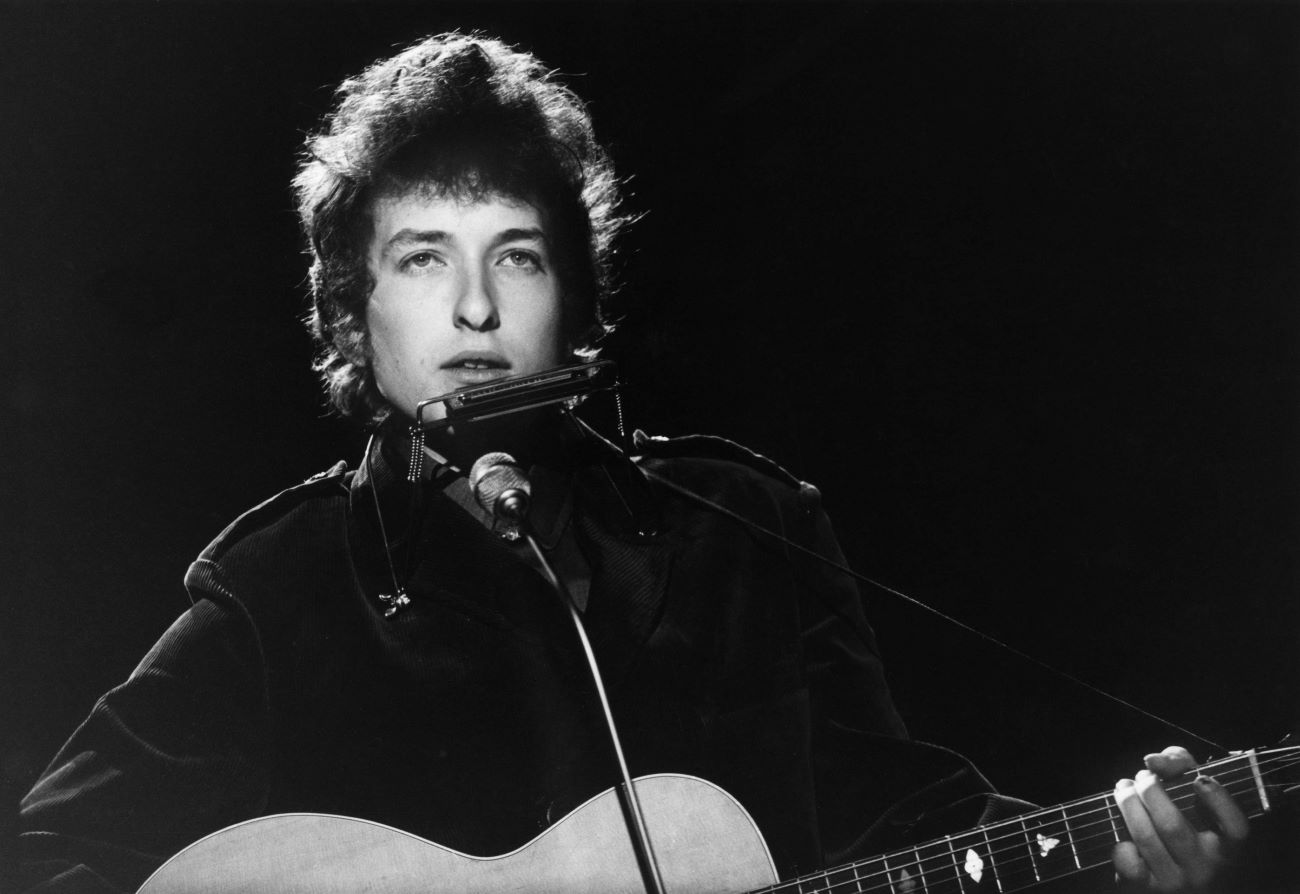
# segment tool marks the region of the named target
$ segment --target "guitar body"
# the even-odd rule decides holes
[[[346,894],[437,894],[441,892],[581,892],[585,894],[638,894],[644,890],[616,793],[611,789],[585,803],[529,843],[512,852],[493,857],[469,856],[375,822],[328,815],[284,814],[249,820],[203,838],[169,860],[148,879],[138,894]],[[695,777],[665,774],[640,778],[634,782],[667,890],[673,894],[744,892],[776,883],[777,875],[765,842],[746,810],[722,789]]]
[[[616,793],[612,789],[593,798],[527,844],[509,853],[489,858],[466,855],[377,823],[327,815],[289,814],[254,819],[210,835],[177,854],[148,879],[138,894],[410,894],[534,892],[575,892],[579,894],[641,894],[644,889]],[[1042,809],[910,847],[802,876],[791,889],[804,894],[848,894],[867,891],[896,894],[1010,894],[1059,877],[1109,864],[1112,846],[1127,836],[1111,790],[1090,797]],[[742,894],[779,883],[766,843],[746,810],[723,789],[695,777],[663,774],[634,781],[668,894]],[[1300,790],[1300,746],[1240,752],[1204,765],[1251,818],[1270,812],[1273,802]],[[1165,789],[1174,804],[1194,819],[1199,799],[1189,773],[1182,781],[1166,781]]]

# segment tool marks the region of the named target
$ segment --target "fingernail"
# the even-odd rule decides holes
[[[1198,775],[1194,781],[1200,787],[1207,790],[1212,789],[1218,786],[1218,782],[1211,777],[1204,775]]]
[[[1143,762],[1149,762],[1155,759],[1163,758],[1163,755],[1156,753],[1151,753],[1144,755]]]
[[[1134,780],[1125,778],[1117,781],[1115,786],[1117,790],[1131,788],[1135,786]]]

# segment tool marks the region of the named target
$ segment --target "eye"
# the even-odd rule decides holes
[[[506,267],[528,270],[541,271],[543,267],[540,255],[536,252],[524,249],[509,249],[502,254],[499,264]]]
[[[413,253],[402,259],[398,268],[405,271],[419,271],[442,265],[442,261],[434,252],[423,250]]]

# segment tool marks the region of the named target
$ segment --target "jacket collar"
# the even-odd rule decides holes
[[[599,514],[601,523],[622,539],[641,543],[656,537],[660,523],[659,507],[641,470],[614,445],[577,418],[567,415],[543,420],[547,432],[541,443],[520,457],[527,458],[529,476],[537,491],[532,522],[542,544],[552,547],[572,515],[575,489],[582,488],[586,508]],[[407,482],[412,442],[402,423],[389,422],[382,425],[372,438],[350,488],[350,508],[355,518],[369,517],[376,531],[380,526],[374,508],[379,504],[389,544],[402,544],[431,494],[443,491],[456,477],[463,477],[469,470],[439,463],[426,454],[422,483]],[[487,515],[473,503],[471,494],[468,503],[458,501],[471,516],[488,523]]]
[[[448,597],[473,606],[476,613],[506,628],[517,628],[534,609],[516,606],[523,594],[508,593],[483,576],[481,568],[500,568],[504,578],[541,584],[540,576],[483,523],[482,514],[471,498],[458,499],[449,492],[463,486],[463,476],[455,470],[433,468],[429,480],[414,485],[406,480],[411,442],[400,426],[386,426],[373,438],[350,487],[352,547],[359,575],[369,597],[392,592],[394,575],[402,587],[423,580]],[[616,448],[584,425],[570,418],[560,440],[537,452],[529,472],[541,499],[536,505],[534,523],[543,546],[553,547],[571,522],[600,557],[617,560],[605,568],[598,557],[592,568],[592,598],[589,614],[594,639],[607,641],[602,661],[612,682],[623,674],[655,630],[661,617],[672,552],[665,538],[659,536],[659,515],[653,494],[639,469]],[[443,563],[427,554],[434,546],[458,557],[454,563]],[[580,505],[582,518],[573,518]]]

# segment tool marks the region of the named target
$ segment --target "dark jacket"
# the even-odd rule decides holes
[[[275,497],[238,519],[202,553],[185,578],[193,602],[126,681],[102,698],[23,803],[23,855],[32,881],[60,876],[66,890],[133,889],[166,857],[211,831],[257,815],[305,810],[374,819],[464,852],[485,855],[511,851],[616,779],[581,653],[561,606],[532,566],[435,486],[412,491],[391,470],[400,457],[377,450],[373,470],[336,470]],[[908,825],[923,810],[968,797],[967,823],[980,817],[987,785],[961,757],[909,740],[891,702],[874,641],[854,586],[844,575],[657,482],[660,475],[826,556],[840,555],[817,493],[732,444],[712,440],[640,444],[646,455],[634,466],[594,440],[554,473],[564,497],[547,523],[554,532],[567,526],[590,566],[591,594],[586,617],[634,775],[673,771],[708,778],[735,796],[757,820],[783,876],[860,856],[884,841],[868,832]],[[376,515],[376,496],[384,507],[389,546],[411,602],[389,618],[378,595],[393,591]]]

